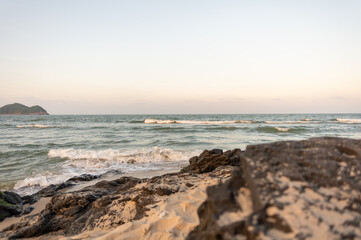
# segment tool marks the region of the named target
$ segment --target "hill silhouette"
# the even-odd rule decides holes
[[[13,104],[9,104],[4,106],[0,108],[0,115],[49,115],[45,109],[39,106],[38,105],[29,107],[19,103],[15,103]]]

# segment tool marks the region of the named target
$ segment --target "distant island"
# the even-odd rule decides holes
[[[29,107],[22,104],[16,103],[12,104],[9,104],[4,106],[0,108],[0,115],[49,115],[45,109],[39,106],[38,105]]]

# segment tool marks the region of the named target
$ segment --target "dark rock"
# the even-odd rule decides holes
[[[11,217],[12,215],[11,213],[1,208],[1,202],[0,205],[0,221],[1,221],[8,217]]]
[[[136,163],[136,160],[135,159],[131,159],[127,161],[128,164],[132,164]]]
[[[21,197],[23,201],[23,204],[33,204],[39,200],[39,197],[34,194],[32,195],[28,195]]]
[[[4,200],[9,203],[12,204],[17,204],[22,203],[22,201],[21,197],[17,194],[13,192],[4,191],[2,195]]]
[[[70,181],[68,182],[69,181],[59,184],[52,184],[46,187],[34,194],[33,199],[39,198],[42,197],[50,197],[55,195],[59,193],[59,189],[60,190],[76,185],[72,182]]]
[[[25,215],[31,213],[35,208],[32,206],[27,207],[25,210],[24,210],[22,214]]]
[[[21,197],[17,194],[12,192],[4,191],[5,192],[0,192],[0,221],[7,217],[13,216],[14,215],[18,215],[22,213],[23,203]]]
[[[151,183],[151,181],[130,177],[124,177],[111,181],[101,181],[92,186],[86,187],[81,190],[69,193],[61,193],[54,195],[43,211],[39,215],[31,221],[23,222],[13,225],[5,230],[14,232],[9,236],[14,238],[39,236],[61,230],[64,235],[72,235],[77,234],[85,230],[90,230],[98,226],[103,227],[105,219],[110,219],[108,228],[112,226],[115,227],[126,222],[142,218],[148,209],[147,205],[154,203],[154,197],[157,196],[169,195],[175,192],[170,186],[160,186],[156,183]],[[124,211],[131,209],[132,214],[123,214],[122,207],[126,207]],[[146,187],[140,188],[136,188],[137,184],[149,183]]]
[[[67,182],[75,182],[75,183],[83,181],[90,181],[96,179],[100,177],[99,175],[83,174],[82,175],[71,178],[66,181]]]
[[[119,170],[115,169],[117,170],[110,170],[108,171],[104,174],[101,176],[106,175],[115,175],[125,173],[123,171]]]
[[[204,173],[213,171],[215,169],[220,166],[225,166],[227,165],[236,166],[240,165],[240,160],[237,154],[242,151],[240,149],[236,149],[232,151],[228,151],[224,153],[223,154],[223,150],[219,149],[215,149],[208,151],[209,150],[205,150],[198,156],[192,157],[189,161],[190,165],[182,169],[182,173],[183,172]]]
[[[338,138],[313,138],[305,141],[290,141],[248,146],[245,152],[238,154],[241,160],[241,167],[233,173],[232,177],[229,181],[207,189],[207,199],[198,210],[200,221],[199,225],[188,235],[187,239],[322,239],[326,236],[330,239],[361,239],[361,193],[361,140],[357,140]]]

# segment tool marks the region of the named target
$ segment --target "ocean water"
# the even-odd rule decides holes
[[[60,115],[38,116],[0,116],[0,190],[13,190],[23,195],[32,193],[48,185],[62,182],[73,176],[85,173],[98,174],[117,172],[128,173],[155,170],[179,170],[181,166],[186,165],[189,158],[200,153],[203,149],[221,148],[226,150],[237,148],[245,149],[246,145],[285,140],[298,140],[321,136],[335,136],[361,139],[361,114],[242,114],[240,115]]]

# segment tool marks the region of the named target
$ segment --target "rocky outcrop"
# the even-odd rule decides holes
[[[152,205],[169,196],[179,192],[183,192],[190,188],[194,188],[200,183],[210,178],[216,181],[224,181],[230,177],[233,167],[225,167],[201,176],[191,173],[181,173],[167,174],[147,179],[142,179],[130,177],[122,177],[116,180],[110,181],[103,180],[93,185],[74,192],[64,193],[60,192],[54,195],[43,211],[39,214],[25,217],[18,223],[12,225],[1,232],[0,237],[17,238],[26,238],[40,236],[47,238],[56,235],[72,236],[82,232],[97,229],[105,230],[109,229],[113,229],[125,223],[138,220],[144,218]]]
[[[235,154],[238,150],[224,152],[221,150],[206,150],[196,159],[200,160],[199,166],[203,166],[202,171],[194,170],[190,166],[189,170],[180,173],[168,174],[147,179],[142,179],[130,177],[124,177],[111,181],[102,180],[91,186],[89,186],[77,191],[69,192],[63,191],[81,181],[89,181],[101,177],[92,175],[86,174],[72,178],[63,183],[49,186],[32,195],[23,197],[22,202],[26,204],[32,204],[38,201],[42,197],[52,197],[50,201],[41,213],[24,217],[21,221],[6,228],[0,233],[0,237],[17,238],[26,238],[40,236],[62,235],[69,236],[78,234],[82,232],[97,229],[113,229],[118,226],[131,221],[135,221],[142,218],[146,215],[150,205],[155,204],[160,198],[169,196],[180,191],[184,191],[189,188],[194,188],[206,178],[213,178],[219,181],[230,177],[231,172],[233,168],[223,169],[206,174],[211,171],[220,166],[229,165],[239,160],[235,160]],[[201,172],[205,175],[200,177],[194,172]],[[26,209],[23,214],[27,214],[32,209]]]
[[[82,174],[83,175],[76,176],[69,179],[65,182],[58,184],[52,184],[31,195],[27,195],[22,197],[23,203],[26,204],[33,204],[43,197],[51,197],[58,194],[61,194],[61,190],[68,188],[72,186],[76,185],[76,183],[90,181],[96,179],[100,177],[100,175]]]
[[[227,165],[236,166],[240,166],[240,159],[238,154],[242,151],[239,149],[230,150],[225,152],[221,149],[214,149],[212,150],[205,150],[198,156],[192,157],[189,161],[189,165],[181,170],[183,172],[202,173],[210,172],[214,170],[218,167]]]
[[[207,188],[207,199],[201,206],[198,211],[200,223],[189,235],[187,239],[361,239],[361,140],[357,140],[337,138],[315,138],[303,141],[290,141],[248,146],[245,152],[240,153],[241,167],[233,173],[232,177],[228,182]]]

